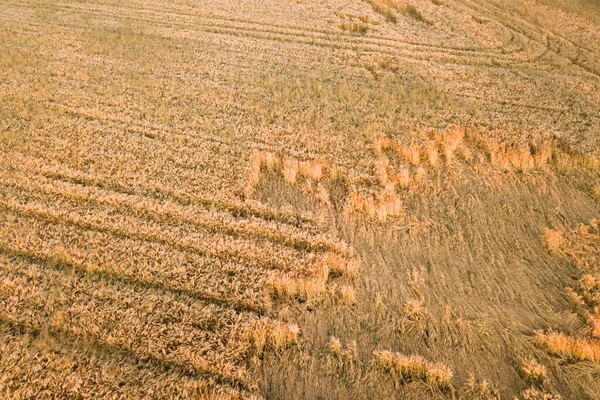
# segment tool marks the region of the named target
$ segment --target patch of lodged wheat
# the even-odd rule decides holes
[[[339,298],[342,304],[347,305],[352,305],[356,304],[357,300],[355,290],[353,286],[349,285],[342,285],[338,288]]]
[[[579,281],[579,289],[584,302],[589,305],[594,307],[600,305],[600,275],[585,274]]]
[[[585,360],[600,361],[600,307],[600,278],[598,266],[600,259],[600,221],[592,220],[589,225],[580,225],[565,233],[547,229],[543,235],[547,246],[550,251],[568,256],[574,261],[583,274],[579,280],[577,286],[567,290],[569,296],[586,325],[584,333],[588,337],[576,338],[561,333],[551,332],[545,335],[539,331],[536,335],[537,342],[547,348],[551,352],[575,360]]]
[[[419,356],[408,356],[390,351],[375,351],[374,356],[375,366],[384,372],[392,375],[399,384],[407,383],[413,381],[421,381],[441,390],[449,390],[453,388],[452,381],[453,373],[451,369],[442,364],[436,363],[432,363]]]
[[[357,213],[382,222],[390,218],[401,217],[405,215],[401,194],[407,190],[411,192],[426,188],[432,177],[436,178],[469,169],[485,178],[495,173],[501,180],[504,172],[548,171],[550,166],[557,166],[558,160],[567,158],[573,162],[584,163],[590,168],[595,164],[587,158],[573,153],[558,140],[552,137],[537,139],[525,144],[512,144],[481,134],[474,130],[455,125],[443,130],[423,131],[423,141],[418,144],[402,145],[393,139],[374,133],[372,148],[375,158],[373,162],[373,174],[378,183],[362,189],[357,183],[352,184],[352,189],[345,206],[346,215]],[[548,245],[556,247],[562,243],[558,233],[547,232]]]
[[[523,145],[513,145],[490,138],[460,126],[454,125],[442,131],[426,131],[423,143],[404,146],[389,138],[376,134],[372,147],[376,157],[373,163],[373,172],[378,184],[377,188],[362,188],[358,182],[351,182],[349,194],[344,204],[344,212],[345,216],[362,215],[373,220],[384,222],[390,219],[402,217],[405,213],[400,193],[404,190],[415,190],[427,182],[427,169],[437,174],[447,171],[447,168],[442,170],[441,166],[470,166],[483,165],[487,168],[477,169],[487,171],[495,169],[527,171],[546,168],[561,152],[557,141],[550,139],[539,140],[534,143]],[[269,152],[254,154],[249,174],[253,179],[249,179],[250,184],[256,184],[261,171],[279,171],[287,183],[295,185],[301,177],[311,182],[317,182],[334,178],[341,171],[320,160],[299,161],[289,158],[280,158]],[[330,205],[328,193],[324,186],[320,185],[318,195],[323,204]],[[309,185],[310,193],[315,192]]]
[[[358,351],[356,342],[354,341],[349,342],[344,347],[342,341],[334,336],[331,336],[328,344],[328,348],[331,354],[339,360],[344,361],[350,361],[358,359]]]

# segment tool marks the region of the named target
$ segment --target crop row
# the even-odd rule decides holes
[[[191,374],[216,376],[224,382],[244,386],[249,382],[244,369],[237,364],[244,360],[249,347],[247,338],[256,321],[256,315],[252,313],[239,313],[232,309],[155,289],[138,287],[91,276],[81,276],[50,268],[44,264],[30,262],[20,257],[0,255],[0,314],[2,318],[14,324],[37,327],[47,327],[53,331],[60,332],[132,353],[137,358],[176,366]]]

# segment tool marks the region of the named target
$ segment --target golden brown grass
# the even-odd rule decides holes
[[[112,0],[47,2],[6,0],[0,6],[0,351],[0,396],[7,398],[229,398],[233,399],[460,398],[537,398],[562,393],[565,398],[593,398],[600,390],[590,350],[598,341],[597,226],[574,227],[598,217],[598,74],[599,42],[591,5],[582,18],[579,2],[554,6],[562,1],[441,4],[430,0],[333,3],[293,1],[276,8],[265,2],[238,2],[234,8],[217,2]],[[563,332],[563,338],[533,343],[533,331],[542,328]],[[544,350],[562,343],[563,355]],[[588,354],[585,363],[571,353]],[[488,380],[470,381],[470,373]]]
[[[550,230],[552,229],[546,229],[544,233],[544,237],[547,246],[549,250],[555,252],[559,252],[561,248],[565,243],[565,239],[563,235],[560,231]]]
[[[545,366],[541,364],[535,359],[531,359],[531,360],[522,366],[522,372],[524,376],[527,383],[539,387],[543,386],[547,383],[548,379],[547,371]]]
[[[329,272],[328,267],[324,266],[315,272],[315,277],[306,279],[289,277],[273,277],[268,283],[274,297],[279,298],[287,298],[296,299],[305,302],[313,302],[319,300],[325,293],[327,280]]]
[[[579,280],[576,287],[568,289],[568,294],[585,324],[584,332],[588,338],[573,338],[561,333],[549,333],[547,337],[538,332],[537,341],[548,348],[551,352],[577,360],[588,360],[597,361],[600,354],[600,309],[598,308],[600,288],[599,280],[597,276],[598,271],[597,262],[600,258],[600,231],[598,227],[598,220],[592,220],[589,225],[580,225],[567,232],[569,239],[565,238],[563,233],[547,229],[544,235],[546,243],[550,251],[569,256],[584,274]]]
[[[536,342],[546,348],[549,352],[568,359],[578,361],[600,361],[600,343],[583,338],[574,338],[563,333],[551,331],[545,334],[539,330],[536,334]]]
[[[264,320],[260,320],[252,330],[249,335],[255,349],[259,354],[268,349],[279,351],[291,345],[298,343],[300,330],[297,325],[292,325],[280,322],[274,323],[272,321]]]
[[[530,388],[523,391],[522,396],[523,400],[561,400],[563,397],[557,394],[549,393],[533,388]]]
[[[428,362],[423,358],[419,356],[407,356],[400,353],[396,353],[389,351],[379,351],[374,353],[375,361],[375,365],[383,371],[391,374],[398,383],[402,384],[414,381],[422,381],[440,390],[449,390],[453,387],[452,382],[453,373],[451,369],[442,364]]]
[[[339,23],[338,27],[343,30],[352,33],[360,35],[364,35],[368,32],[369,28],[369,26],[365,24],[361,23],[351,22],[345,22],[340,24]]]
[[[341,301],[342,304],[348,305],[352,305],[356,304],[357,300],[355,291],[353,287],[349,285],[343,285],[338,288]]]
[[[465,397],[470,399],[477,400],[495,400],[500,399],[500,390],[485,379],[482,380],[478,380],[471,374],[467,380],[465,387],[463,391]]]

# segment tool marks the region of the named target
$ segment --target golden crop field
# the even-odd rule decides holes
[[[596,0],[142,0],[0,0],[0,399],[600,399],[600,3]]]

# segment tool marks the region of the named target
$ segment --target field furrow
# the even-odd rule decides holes
[[[347,252],[347,248],[340,241],[321,235],[317,236],[309,235],[295,228],[283,226],[259,219],[245,220],[239,220],[225,214],[164,201],[160,202],[155,200],[111,191],[100,188],[80,185],[48,178],[42,175],[36,175],[14,171],[0,171],[0,181],[7,185],[34,192],[38,192],[63,197],[75,202],[86,203],[94,207],[104,206],[112,209],[122,215],[128,215],[132,217],[142,217],[157,223],[175,224],[181,227],[188,226],[211,235],[222,234],[241,239],[247,239],[258,244],[262,242],[270,242],[300,251],[313,252],[319,253],[328,251],[343,255]]]
[[[142,24],[152,23],[164,29],[154,29],[153,33],[170,38],[180,38],[184,37],[189,40],[204,39],[206,33],[285,43],[291,43],[305,46],[327,48],[350,51],[356,51],[379,55],[386,55],[425,61],[431,61],[444,64],[473,65],[488,66],[503,65],[507,67],[515,65],[515,59],[509,54],[501,53],[466,53],[460,50],[443,48],[443,46],[426,45],[422,47],[414,46],[411,41],[403,46],[395,45],[380,41],[369,41],[357,42],[351,37],[347,37],[343,40],[336,40],[336,36],[318,36],[269,30],[253,29],[235,25],[197,22],[182,26],[180,21],[173,19],[164,20],[160,17],[147,17],[133,16],[125,11],[116,9],[112,13],[105,9],[92,10],[88,7],[84,8],[74,8],[73,11],[84,15],[97,16],[99,20],[94,22],[101,23],[107,15],[116,18],[122,18]],[[71,23],[72,28],[81,29],[86,26]]]
[[[214,210],[223,212],[229,218],[255,218],[288,225],[292,228],[297,227],[303,231],[319,233],[320,222],[308,215],[292,211],[278,210],[270,208],[256,202],[240,202],[218,195],[210,197],[189,191],[184,191],[174,185],[164,184],[134,176],[122,176],[118,179],[106,177],[98,174],[82,171],[56,161],[49,157],[45,158],[36,157],[28,154],[7,151],[0,155],[7,165],[26,165],[29,170],[34,171],[48,178],[69,183],[109,190],[126,195],[145,197],[158,201],[167,200],[185,207],[193,206],[201,208],[206,212]]]
[[[43,327],[131,352],[142,360],[178,365],[190,373],[209,374],[219,378],[224,382],[245,387],[248,383],[248,378],[244,370],[238,364],[243,361],[249,345],[246,338],[258,319],[254,313],[239,313],[231,309],[209,303],[204,303],[171,293],[110,282],[90,276],[84,277],[57,270],[43,263],[33,263],[21,257],[2,254],[0,258],[0,316],[6,321],[27,326]]]
[[[120,238],[128,238],[166,245],[178,250],[205,256],[218,257],[245,265],[252,268],[276,269],[285,271],[305,269],[317,256],[310,253],[303,253],[291,249],[268,243],[255,243],[237,240],[226,235],[202,233],[188,227],[149,221],[123,215],[105,207],[91,208],[87,203],[77,203],[59,196],[37,194],[6,185],[1,188],[0,209],[9,210],[16,214],[62,225],[75,226],[82,229],[108,233]]]
[[[351,43],[381,46],[396,49],[409,49],[416,52],[429,52],[442,51],[450,53],[475,56],[480,53],[502,57],[507,56],[498,49],[484,47],[478,48],[466,46],[450,46],[439,43],[432,43],[404,40],[400,38],[376,34],[364,37],[348,34],[342,31],[327,29],[315,29],[308,26],[300,26],[268,23],[246,19],[232,18],[210,14],[203,14],[149,7],[134,7],[122,5],[117,6],[97,4],[92,7],[88,4],[68,3],[52,5],[63,10],[70,10],[100,17],[108,16],[126,18],[140,22],[150,22],[156,25],[162,25],[167,27],[192,28],[198,29],[200,27],[227,29],[231,31],[242,31],[266,34],[273,34],[298,38],[318,39],[338,44],[346,44]],[[24,6],[27,2],[20,2],[18,6]]]
[[[0,370],[4,372],[0,378],[1,394],[12,399],[30,399],[80,398],[84,399],[133,397],[140,398],[213,398],[234,399],[252,397],[252,395],[225,385],[219,384],[209,377],[200,378],[174,368],[169,369],[150,361],[141,361],[130,354],[113,347],[96,344],[61,333],[51,333],[48,327],[35,327],[18,324],[2,319],[0,323],[0,351],[4,355],[0,359]]]
[[[191,297],[220,304],[226,304],[238,310],[251,310],[264,313],[271,305],[264,292],[264,284],[271,276],[277,276],[278,272],[251,269],[239,264],[224,261],[219,258],[204,257],[177,250],[165,245],[123,238],[117,239],[112,235],[106,233],[53,224],[8,213],[1,213],[0,244],[1,251],[52,261],[59,267],[97,275],[116,280],[127,281],[140,286],[149,286],[186,294]]]

